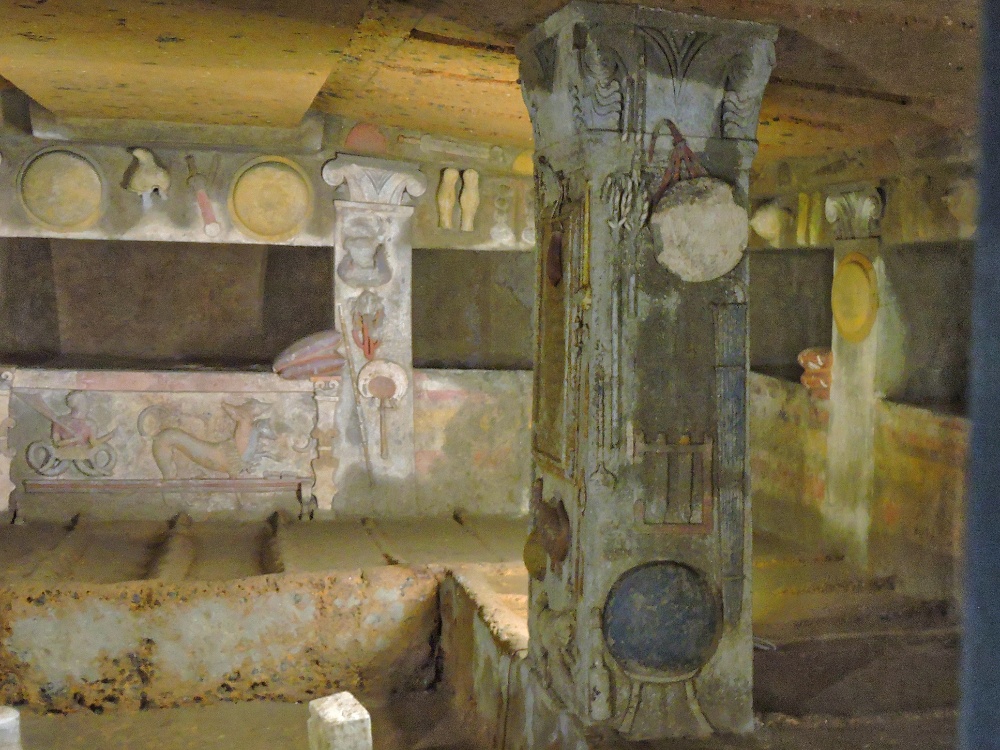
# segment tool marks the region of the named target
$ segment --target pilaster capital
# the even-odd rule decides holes
[[[762,94],[775,61],[776,28],[749,22],[726,21],[630,5],[572,2],[527,36],[518,47],[524,96],[535,127],[536,147],[540,148],[589,133],[616,133],[623,139],[649,137],[670,120],[687,139],[755,140]]]
[[[330,401],[335,402],[339,401],[341,390],[341,377],[327,378],[314,380],[314,398],[318,401]]]
[[[346,184],[349,194],[349,200],[358,203],[367,203],[387,205],[402,205],[407,196],[414,198],[421,196],[426,190],[426,179],[413,165],[358,158],[338,156],[324,164],[321,174],[326,183],[336,188]]]
[[[871,238],[880,234],[880,222],[884,209],[884,200],[880,191],[872,186],[862,188],[846,190],[829,195],[825,202],[825,215],[828,222],[834,226],[836,238],[842,240]]]

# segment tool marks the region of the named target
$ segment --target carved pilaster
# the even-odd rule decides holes
[[[324,164],[322,178],[337,191],[334,202],[336,213],[334,232],[334,291],[336,324],[344,336],[347,359],[346,378],[337,407],[339,426],[336,481],[343,497],[367,498],[366,507],[352,507],[351,511],[406,515],[415,513],[414,472],[411,302],[412,270],[410,228],[413,206],[408,203],[424,193],[427,185],[422,175],[409,165],[358,158],[339,157]]]
[[[631,739],[746,731],[752,727],[749,532],[746,471],[747,265],[747,191],[761,97],[774,61],[775,28],[624,5],[572,2],[527,36],[518,47],[524,96],[535,128],[537,208],[540,245],[538,326],[533,442],[536,483],[533,528],[525,556],[533,561],[529,619],[532,658],[541,683],[586,724],[607,726]]]
[[[316,408],[316,423],[311,435],[315,442],[316,456],[311,463],[313,478],[312,494],[316,499],[318,509],[330,510],[337,491],[335,476],[339,463],[336,452],[336,441],[339,436],[337,425],[337,407],[340,399],[341,377],[322,380],[317,380],[314,384],[314,397]]]
[[[10,369],[0,370],[0,512],[9,508],[11,492],[16,488],[10,477],[11,462],[14,456],[14,450],[10,443],[10,437],[14,424],[14,419],[10,412],[10,400],[14,377],[14,371]]]
[[[884,209],[884,201],[881,192],[873,187],[846,191],[830,195],[825,200],[825,215],[828,222],[834,226],[835,235],[838,240],[863,239],[878,236],[881,228],[880,224]]]

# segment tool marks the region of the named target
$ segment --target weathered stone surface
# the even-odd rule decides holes
[[[335,473],[341,458],[336,438],[344,426],[335,413],[346,381],[288,381],[268,373],[199,372],[60,371],[21,368],[8,371],[18,380],[11,403],[9,457],[0,450],[0,461],[12,461],[13,473],[1,472],[18,486],[15,498],[26,517],[68,520],[82,509],[102,517],[168,518],[183,511],[200,515],[215,512],[235,512],[262,519],[278,508],[297,515],[302,509],[294,494],[299,483],[306,502],[314,492],[318,509],[348,516],[413,516],[413,505],[387,505],[377,492],[365,487],[349,496],[341,495]],[[525,372],[445,371],[424,370],[415,374],[415,494],[428,515],[449,516],[456,512],[514,517],[526,512],[529,465],[530,374]],[[82,450],[55,450],[53,422],[39,408],[61,421],[75,419],[87,438]],[[236,417],[244,413],[254,421],[257,442],[239,443]],[[166,480],[160,462],[185,486],[157,484]],[[237,470],[236,483],[228,489],[210,482],[230,480],[228,468]],[[287,487],[254,487],[258,483],[285,481]],[[4,382],[0,380],[0,410],[6,405]],[[73,461],[91,461],[82,470]]]
[[[530,433],[531,374],[527,372],[425,370],[417,372],[414,410],[417,490],[421,507],[434,516],[456,512],[520,517],[527,511],[527,498],[530,482]]]
[[[310,750],[372,750],[371,717],[363,705],[349,692],[344,692],[310,701],[308,727]]]
[[[870,538],[870,559],[874,570],[895,577],[900,589],[910,594],[929,599],[955,600],[961,597],[961,567],[966,486],[965,468],[969,459],[969,419],[923,408],[880,401],[876,407],[874,447],[874,491]]]
[[[663,249],[657,256],[658,262],[686,282],[702,282],[717,278],[731,271],[739,262],[747,245],[749,234],[747,211],[734,201],[732,190],[726,183],[708,178],[699,178],[679,183],[664,196],[650,220],[657,229]]]
[[[32,514],[30,497],[64,494],[99,497],[113,491],[135,496],[138,502],[184,510],[208,511],[242,507],[241,488],[247,503],[266,502],[266,495],[275,491],[263,486],[270,478],[304,479],[310,485],[315,447],[309,442],[316,420],[312,382],[285,381],[275,375],[259,373],[68,371],[15,369],[13,418],[17,421],[11,434],[15,455],[11,476],[20,484],[22,508]],[[217,484],[235,481],[231,489]],[[294,486],[284,491],[294,495]]]
[[[137,582],[101,585],[65,584],[59,587],[27,583],[6,587],[0,595],[0,662],[5,676],[0,695],[6,703],[23,702],[42,709],[71,711],[86,707],[167,707],[186,703],[262,699],[301,701],[338,689],[385,691],[423,688],[434,678],[433,634],[437,626],[437,575],[423,570],[394,566],[352,572],[267,576],[220,582]]]

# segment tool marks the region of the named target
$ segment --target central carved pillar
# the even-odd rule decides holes
[[[716,20],[632,6],[576,2],[559,11],[518,45],[524,96],[534,124],[540,264],[533,449],[535,472],[532,531],[524,552],[532,579],[529,616],[533,670],[545,693],[585,724],[613,729],[632,739],[752,730],[750,584],[750,514],[746,463],[747,281],[747,187],[762,94],[773,64],[776,29],[751,23]]]
[[[405,201],[425,193],[426,181],[414,167],[354,157],[339,157],[326,163],[321,173],[325,182],[346,194],[334,201],[336,216],[334,235],[334,292],[336,328],[343,334],[347,376],[337,403],[337,459],[335,510],[338,498],[350,499],[352,513],[405,516],[417,514],[414,474],[412,332],[412,250],[409,229],[414,208]]]

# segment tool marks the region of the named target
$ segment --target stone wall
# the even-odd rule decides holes
[[[754,528],[807,543],[821,543],[820,519],[826,488],[826,431],[830,416],[828,402],[812,399],[804,386],[752,372],[749,377],[750,457]]]
[[[875,444],[875,494],[870,543],[872,567],[880,574],[894,576],[902,590],[930,598],[950,599],[960,592],[957,570],[961,557],[964,510],[965,478],[970,422],[964,418],[884,401],[877,404]]]
[[[465,250],[425,250],[413,252],[413,311],[414,365],[420,367],[451,368],[530,369],[534,358],[534,330],[535,258],[533,253],[505,252],[472,252]]]
[[[530,406],[532,381],[530,372],[424,370],[416,372],[414,411],[416,480],[419,505],[430,515],[446,515],[456,511],[472,514],[518,516],[527,513],[530,482]]]
[[[0,238],[0,352],[23,362],[32,363],[49,358],[59,352],[60,346],[55,284],[49,241],[42,238]]]
[[[961,558],[966,459],[968,452],[969,422],[965,418],[923,408],[881,400],[876,403],[876,424],[874,440],[874,497],[866,552],[870,574],[893,579],[899,591],[928,599],[954,600],[960,593],[957,572]],[[755,529],[818,549],[830,546],[824,535],[824,515],[833,511],[824,507],[827,478],[827,428],[830,417],[830,402],[813,400],[803,386],[753,372],[749,382],[751,477]]]

